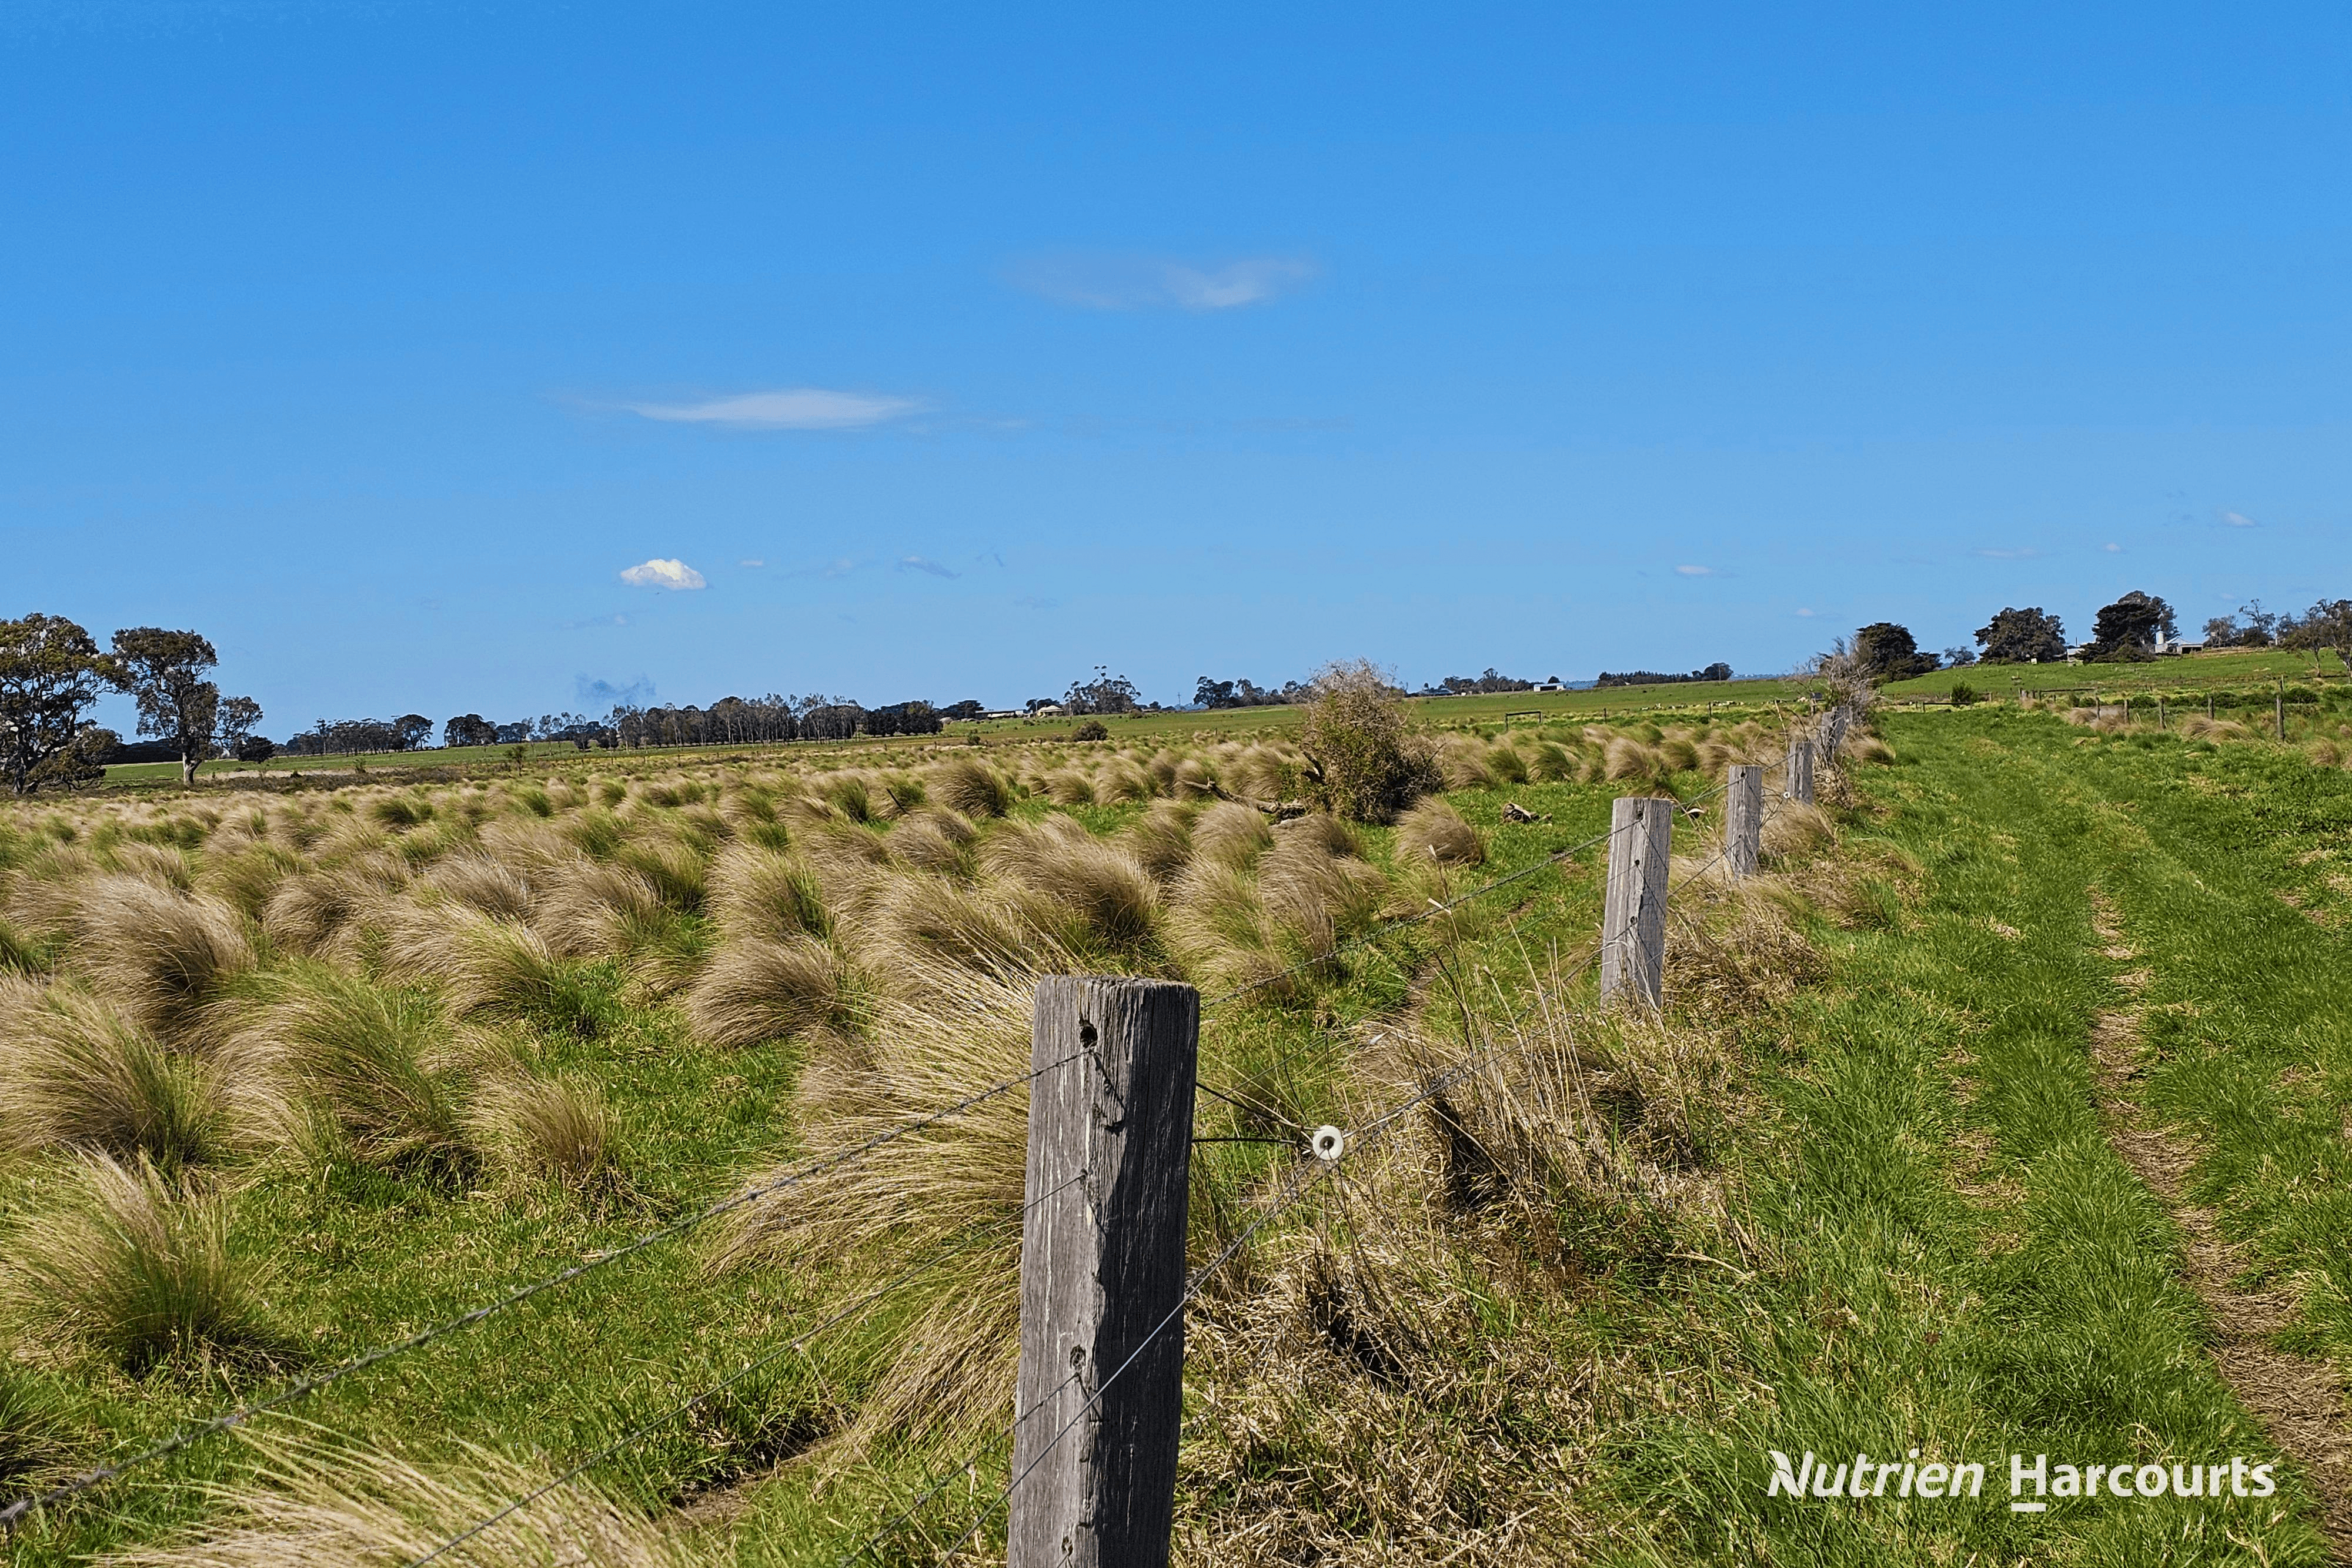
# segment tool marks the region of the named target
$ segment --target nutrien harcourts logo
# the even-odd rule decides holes
[[[2046,1511],[2052,1500],[2105,1496],[2118,1499],[2266,1499],[2275,1494],[2272,1463],[2252,1464],[2235,1455],[2223,1463],[2117,1465],[2051,1463],[2048,1454],[2036,1454],[2029,1464],[2024,1455],[2007,1455],[2011,1512]],[[1885,1497],[1937,1500],[1976,1499],[1982,1496],[1987,1466],[1980,1461],[1920,1463],[1920,1450],[1913,1448],[1902,1460],[1875,1460],[1864,1451],[1833,1466],[1807,1450],[1797,1462],[1780,1450],[1768,1450],[1772,1467],[1767,1495],[1828,1500],[1859,1500]]]

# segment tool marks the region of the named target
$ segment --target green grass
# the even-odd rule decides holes
[[[1948,698],[1955,684],[1965,684],[1983,697],[2009,697],[2020,692],[2082,692],[2086,696],[2104,692],[2111,701],[2126,693],[2178,692],[2187,694],[2241,685],[2267,692],[2274,681],[2347,683],[2347,666],[2336,651],[2235,650],[2231,649],[2126,664],[1978,664],[1888,684],[1883,689],[1891,701]]]
[[[2178,1275],[2175,1222],[2106,1143],[2086,1050],[2092,1020],[2122,996],[2092,927],[2092,889],[2112,899],[2151,974],[2147,1103],[2203,1152],[2192,1181],[2263,1278],[2296,1281],[2306,1306],[2293,1343],[2345,1365],[2352,1357],[2344,1113],[2352,1097],[2351,989],[2340,935],[2352,914],[2352,777],[2271,745],[2204,746],[2147,732],[2111,738],[2003,706],[1886,719],[1897,765],[1863,769],[1842,856],[1868,883],[1841,924],[1805,914],[1829,977],[1773,1013],[1726,1023],[1738,1088],[1702,1154],[1725,1184],[1738,1244],[1693,1237],[1643,1258],[1606,1230],[1571,1231],[1575,1285],[1550,1305],[1496,1283],[1467,1243],[1457,1263],[1488,1333],[1591,1372],[1583,1426],[1506,1425],[1512,1461],[1569,1470],[1598,1562],[2313,1564],[2322,1560],[2298,1477],[2271,1507],[2101,1500],[2018,1516],[2005,1509],[2008,1452],[2102,1464],[2273,1456],[2212,1366],[2204,1308]],[[600,1084],[627,1130],[619,1189],[589,1201],[355,1168],[267,1170],[239,1199],[234,1245],[278,1263],[270,1311],[321,1365],[570,1264],[726,1192],[744,1170],[793,1155],[794,1049],[714,1050],[693,1042],[671,1009],[630,1004],[593,1032],[510,1025],[536,1064]],[[467,1439],[551,1457],[579,1453],[789,1339],[824,1280],[705,1276],[692,1246],[664,1246],[330,1388],[303,1409],[326,1427],[453,1458]],[[1345,1040],[1397,1009],[1435,957],[1510,990],[1526,955],[1588,949],[1598,916],[1599,865],[1591,854],[1473,906],[1361,946],[1307,1004],[1213,1009],[1218,1054],[1303,1121],[1337,1118]],[[857,1359],[890,1325],[849,1330],[635,1447],[601,1477],[650,1508],[750,1474],[837,1424],[871,1374]],[[940,1462],[915,1450],[819,1491],[797,1471],[752,1488],[741,1522],[745,1561],[831,1562]],[[245,1456],[215,1442],[55,1517],[19,1542],[21,1562],[59,1563],[204,1516],[195,1483],[238,1479]],[[249,1375],[190,1364],[75,1378],[65,1445],[114,1456],[257,1387]],[[1894,1458],[1911,1448],[1987,1463],[1986,1497],[1972,1502],[1767,1500],[1768,1449]],[[1453,888],[1510,873],[1606,826],[1613,785],[1520,785],[1453,795],[1491,854]],[[1623,693],[1433,700],[1423,719],[1482,727],[1523,706],[1573,723]],[[1246,1145],[1202,1150],[1232,1194],[1283,1155]],[[0,1172],[0,1234],[38,1205],[38,1167]],[[1192,733],[1208,715],[1112,721],[1114,741]],[[1419,1427],[1474,1421],[1478,1414],[1433,1393],[1402,1406]],[[1760,697],[1763,683],[1672,691],[1697,704]],[[1320,1475],[1334,1458],[1309,1447],[1265,1458]],[[1097,831],[1116,830],[1138,807],[1080,809]],[[1293,709],[1213,716],[1276,726]],[[1554,820],[1504,823],[1506,800]]]

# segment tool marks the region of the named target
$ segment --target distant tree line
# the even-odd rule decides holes
[[[1910,630],[1884,621],[1861,628],[1846,646],[1858,667],[1874,680],[1892,680],[1977,663],[2000,664],[2061,662],[2072,656],[2092,663],[2126,663],[2151,659],[2179,642],[2177,611],[2162,597],[2136,589],[2098,610],[2088,643],[2070,645],[2061,618],[2038,607],[2004,607],[1973,635],[1979,649],[1948,648],[1941,657],[1919,648]],[[2256,601],[2204,623],[2204,647],[2336,649],[2352,657],[2352,600],[2319,601],[2301,616],[2267,612]]]
[[[2335,648],[2352,656],[2352,600],[2318,601],[2302,617],[2263,611],[2259,600],[2241,608],[2237,614],[2209,619],[2203,631],[2208,647],[2278,647],[2291,649]]]
[[[1645,671],[1617,673],[1603,672],[1597,678],[1595,686],[1603,687],[1727,681],[1732,678],[1732,668],[1727,663],[1718,662],[1686,674],[1666,674]]]
[[[1261,687],[1246,678],[1221,681],[1202,674],[1196,682],[1193,706],[1212,710],[1300,704],[1308,700],[1313,694],[1312,686],[1292,679],[1276,687]]]

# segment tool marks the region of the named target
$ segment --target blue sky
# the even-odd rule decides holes
[[[536,712],[774,691],[1014,703],[1106,664],[1173,703],[1203,674],[1278,682],[1335,657],[1371,656],[1414,682],[1494,666],[1533,677],[1628,667],[1785,669],[1864,621],[1902,620],[1933,647],[1962,643],[2002,604],[2042,604],[2084,632],[2097,605],[2135,586],[2167,595],[2191,626],[2255,596],[2277,609],[2351,594],[2352,14],[2331,7],[858,7],[19,2],[0,28],[0,612],[204,629],[279,735],[323,716]]]

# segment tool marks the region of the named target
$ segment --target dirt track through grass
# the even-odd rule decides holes
[[[2159,736],[2091,740],[2025,716],[1916,720],[1898,726],[1898,747],[1922,775],[1891,793],[1916,797],[1922,783],[1961,783],[1992,842],[2008,841],[2020,881],[2076,890],[2084,961],[2104,993],[2084,1024],[2092,1096],[2107,1142],[2165,1209],[2168,1261],[2203,1307],[2202,1343],[2242,1406],[2295,1462],[2332,1560],[2352,1562],[2352,1451],[2341,1373],[2347,1349],[2346,1217],[2347,1017],[2352,998],[2342,934],[2347,884],[2334,867],[2352,829],[2352,779],[2278,747],[2196,747]]]

